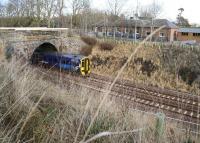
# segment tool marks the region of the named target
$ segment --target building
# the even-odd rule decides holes
[[[179,30],[177,32],[177,40],[180,41],[193,41],[199,43],[200,43],[200,28],[179,28]]]
[[[176,40],[176,32],[178,31],[178,27],[174,24],[166,19],[145,20],[133,20],[129,19],[131,20],[118,20],[114,22],[101,22],[96,24],[95,27],[95,33],[96,31],[98,35],[110,36],[114,36],[124,38],[122,37],[131,38],[135,38],[134,34],[135,36],[136,34],[136,38],[140,38],[143,39],[149,35],[150,35],[152,31],[164,25],[165,25],[165,28],[160,31],[153,36],[152,39],[154,41],[168,41],[172,42],[172,41]]]

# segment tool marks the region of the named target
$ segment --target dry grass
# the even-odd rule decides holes
[[[184,91],[188,91],[199,95],[199,76],[200,72],[199,65],[199,58],[200,53],[198,49],[186,48],[181,47],[173,45],[164,46],[164,45],[145,44],[138,52],[132,61],[128,65],[125,70],[120,77],[134,81],[134,82],[168,88]],[[89,57],[92,59],[93,67],[93,72],[103,75],[116,76],[117,72],[122,66],[127,59],[133,51],[136,48],[137,44],[127,43],[129,44],[119,44],[111,51],[102,51],[97,47],[93,49],[93,54]],[[180,72],[182,69],[184,72]]]
[[[73,142],[77,136],[77,142],[81,141],[90,122],[95,113],[96,109],[102,98],[101,94],[95,92],[87,89],[70,85],[63,88],[63,84],[54,84],[43,79],[43,76],[37,74],[32,68],[18,64],[13,61],[9,63],[4,63],[0,65],[0,124],[1,122],[0,131],[0,142],[4,143],[9,142],[46,142]],[[100,110],[99,114],[86,139],[88,139],[102,132],[112,132],[115,134],[99,138],[92,142],[109,142],[113,143],[120,142],[134,142],[155,143],[155,116],[143,114],[132,110],[126,107],[126,103],[122,103],[108,98],[103,106]],[[162,138],[164,142],[171,142],[178,143],[188,140],[186,136],[175,128],[176,125],[172,125],[167,123]],[[81,118],[82,122],[78,136],[77,132]],[[123,131],[127,131],[125,134],[119,134]],[[89,108],[85,108],[87,104]],[[134,130],[137,132],[130,132]]]
[[[87,36],[83,36],[82,35],[81,40],[87,44],[87,45],[91,46],[95,46],[97,44],[97,40],[95,38]]]
[[[92,46],[86,45],[87,46],[83,46],[80,51],[80,54],[86,56],[87,56],[91,55],[93,48]]]
[[[80,50],[80,54],[86,56],[92,55],[91,54],[93,49],[97,43],[97,40],[95,38],[87,36],[83,36],[82,35],[81,40],[87,45],[83,46],[82,47]]]
[[[108,42],[101,42],[99,45],[100,50],[110,51],[114,49],[115,45],[114,43]]]

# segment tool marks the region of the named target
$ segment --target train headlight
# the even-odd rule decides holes
[[[75,67],[75,71],[78,71],[80,68],[81,67],[77,66]]]

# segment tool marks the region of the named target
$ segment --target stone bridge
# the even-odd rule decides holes
[[[30,60],[34,52],[38,51],[42,51],[46,52],[51,51],[57,51],[61,52],[62,50],[62,43],[60,38],[54,38],[50,39],[37,40],[31,41],[23,41],[15,42],[8,44],[8,48],[11,48],[11,50],[16,57],[18,58],[23,57],[28,60]]]
[[[0,38],[3,39],[6,48],[5,49],[6,54],[15,56],[18,58],[25,58],[26,60],[30,60],[34,52],[40,52],[57,51],[61,52],[63,51],[63,47],[67,46],[74,50],[75,49],[81,47],[82,43],[78,39],[74,38],[66,38],[68,33],[68,29],[59,28],[55,29],[50,28],[40,29],[35,29],[31,28],[27,29],[19,28],[18,30],[14,29],[3,29],[3,31],[0,27]]]

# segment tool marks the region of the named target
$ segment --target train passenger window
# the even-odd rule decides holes
[[[71,64],[71,61],[70,60],[66,60],[66,64]]]
[[[54,63],[57,63],[57,59],[58,58],[54,57]]]
[[[68,60],[64,59],[62,59],[61,62],[63,64],[70,64],[70,62]]]
[[[66,64],[66,60],[62,60],[61,62],[62,64]]]

